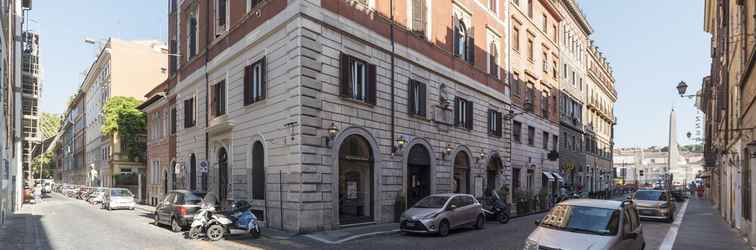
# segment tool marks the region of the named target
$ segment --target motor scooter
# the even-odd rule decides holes
[[[199,213],[195,216],[189,231],[189,238],[198,239],[203,236],[207,237],[210,241],[216,241],[222,239],[227,235],[233,235],[245,233],[249,233],[254,238],[259,238],[261,232],[257,222],[256,216],[251,212],[249,203],[245,201],[235,201],[232,206],[232,210],[224,213],[216,213],[214,207],[203,204],[200,209]]]
[[[510,210],[506,203],[500,197],[497,192],[490,191],[489,197],[485,199],[484,205],[482,210],[485,215],[487,219],[494,219],[502,224],[506,224],[510,219]]]

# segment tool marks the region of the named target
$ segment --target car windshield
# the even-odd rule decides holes
[[[558,205],[551,210],[540,225],[541,226],[559,230],[582,233],[586,233],[604,235],[616,235],[618,229],[619,219],[619,210],[615,209],[568,205]]]
[[[112,195],[110,196],[117,196],[121,197],[128,196],[132,196],[131,192],[129,190],[125,189],[113,189],[110,194]]]
[[[413,206],[416,208],[442,208],[445,204],[449,197],[443,196],[429,196],[424,198],[418,202]]]
[[[190,193],[186,193],[184,196],[184,204],[193,205],[197,205],[201,203],[204,196],[204,193],[192,192]]]
[[[647,191],[639,191],[635,193],[634,199],[639,200],[657,201],[661,201],[666,200],[666,196],[660,191],[655,191],[649,190]]]

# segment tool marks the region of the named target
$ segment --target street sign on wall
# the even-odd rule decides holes
[[[200,172],[203,173],[208,173],[208,162],[205,160],[201,160],[199,166],[200,164]]]

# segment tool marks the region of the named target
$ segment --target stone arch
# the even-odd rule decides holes
[[[472,180],[473,180],[472,176],[473,164],[474,164],[472,151],[465,145],[459,145],[452,152],[449,157],[451,169],[452,177],[450,181],[451,187],[451,192],[473,193],[472,191],[473,185],[471,185]],[[462,170],[456,166],[458,158],[461,153],[465,155],[466,159],[459,158],[465,162],[459,162],[460,164],[463,163],[466,165],[466,170]],[[461,171],[466,171],[466,173],[462,173]]]
[[[404,191],[407,202],[407,207],[412,206],[413,201],[409,199],[411,190],[410,183],[412,182],[411,178],[409,156],[410,158],[412,149],[416,146],[424,147],[428,154],[428,181],[428,188],[427,193],[432,194],[436,192],[436,176],[437,166],[435,158],[435,154],[433,148],[428,140],[420,137],[415,137],[402,149],[402,190]]]
[[[341,147],[345,141],[353,135],[361,136],[366,141],[370,148],[370,152],[372,156],[373,172],[371,177],[372,179],[372,187],[373,192],[372,203],[373,220],[378,220],[381,216],[381,209],[377,208],[380,204],[380,180],[379,175],[381,168],[382,159],[378,142],[370,131],[362,127],[350,126],[337,134],[332,143],[331,151],[332,170],[336,185],[332,185],[332,190],[335,195],[332,197],[333,211],[333,228],[343,223],[340,221],[339,192],[339,185],[338,185],[340,174],[340,161],[339,156]]]

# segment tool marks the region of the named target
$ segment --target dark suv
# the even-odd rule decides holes
[[[187,190],[174,190],[167,193],[155,208],[154,219],[155,225],[165,224],[170,225],[172,231],[177,232],[181,231],[191,225],[194,216],[198,211],[205,193],[189,191]]]

